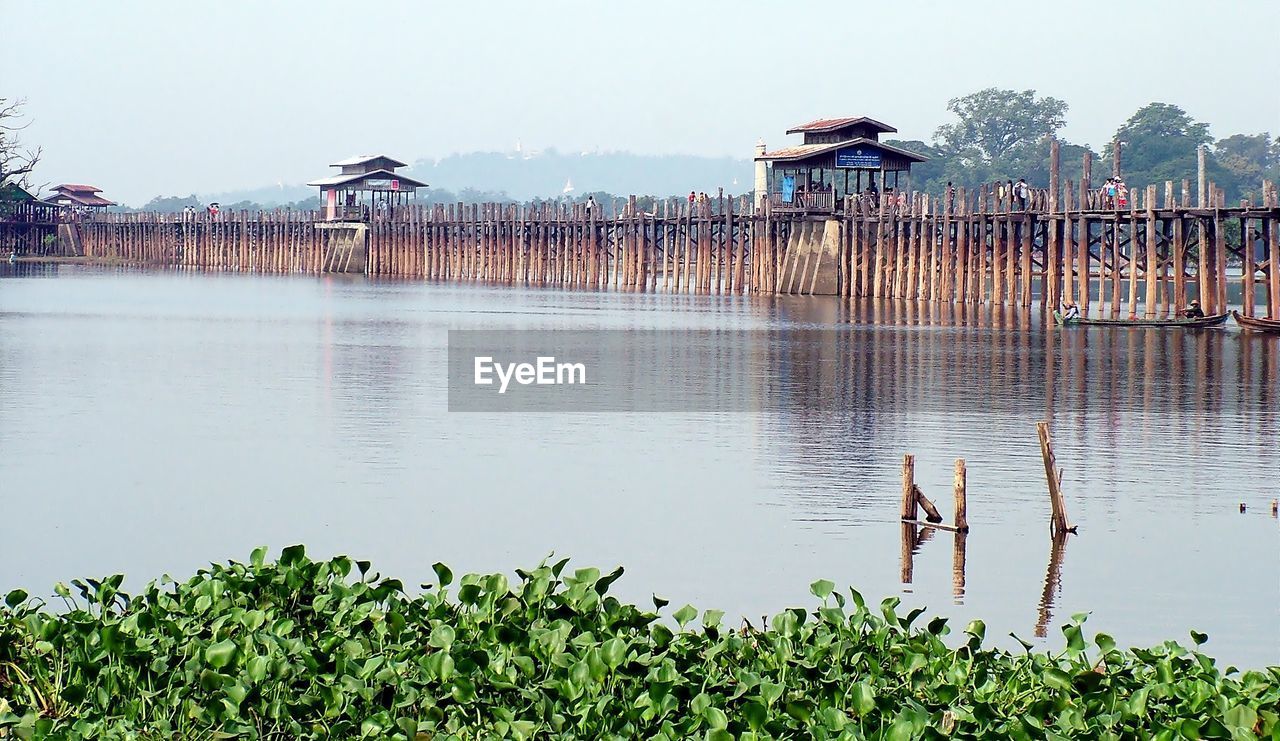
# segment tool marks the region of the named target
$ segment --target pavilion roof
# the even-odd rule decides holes
[[[368,163],[379,159],[388,161],[392,167],[399,167],[406,166],[406,164],[388,156],[387,155],[361,155],[353,157],[337,162],[331,164],[330,167],[338,167],[359,165]]]
[[[83,184],[69,184],[61,184],[53,187],[52,190],[60,192],[93,193],[101,192],[101,189],[96,186]]]
[[[771,161],[794,161],[799,160],[838,149],[854,146],[875,148],[902,156],[914,162],[925,162],[928,158],[907,150],[863,137],[853,139],[837,142],[797,145],[765,153],[755,158],[756,160]]]
[[[97,207],[104,207],[116,205],[114,202],[97,195],[95,191],[58,191],[45,200],[47,202],[65,206],[64,201],[68,201],[75,205]]]
[[[398,180],[402,188],[409,187],[413,188],[428,187],[427,183],[394,172],[390,170],[381,169],[362,173],[341,174],[315,180],[307,183],[308,186],[327,188],[339,186],[348,186],[361,191],[359,180]]]
[[[877,120],[866,117],[846,117],[838,118],[819,119],[787,129],[787,134],[809,132],[822,132],[831,131],[855,125],[865,125],[883,133],[897,133],[897,129]]]

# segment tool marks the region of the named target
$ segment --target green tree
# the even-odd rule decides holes
[[[965,167],[977,167],[996,164],[1016,148],[1037,142],[1055,134],[1065,123],[1066,103],[1054,97],[1037,97],[1034,90],[1019,91],[988,88],[948,102],[947,109],[957,117],[957,122],[940,126],[935,133],[938,147]]]
[[[1131,187],[1162,183],[1167,180],[1179,181],[1184,178],[1195,178],[1197,171],[1197,146],[1211,142],[1207,124],[1195,121],[1180,107],[1164,103],[1153,102],[1141,108],[1117,130],[1116,137],[1122,144],[1121,157],[1122,175]],[[1105,161],[1109,170],[1111,159],[1111,145],[1107,145]]]
[[[1280,139],[1273,140],[1268,132],[1254,135],[1236,134],[1217,141],[1213,147],[1211,171],[1215,180],[1227,193],[1230,199],[1249,198],[1256,203],[1260,201],[1262,180],[1275,178],[1280,172]]]
[[[203,208],[203,204],[194,193],[186,197],[172,196],[164,197],[158,196],[153,198],[142,206],[140,210],[145,212],[176,213],[189,206],[199,209]]]

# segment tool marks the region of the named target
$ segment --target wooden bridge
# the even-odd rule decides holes
[[[766,201],[757,209],[745,198],[722,197],[691,206],[681,198],[662,202],[646,213],[634,198],[616,214],[563,204],[482,204],[400,208],[392,218],[360,222],[344,232],[310,212],[223,213],[218,215],[106,214],[75,223],[75,236],[85,258],[204,269],[280,273],[350,272],[417,279],[579,289],[754,294],[813,294],[1020,306],[1076,301],[1083,312],[1145,318],[1170,316],[1197,297],[1206,313],[1224,312],[1235,288],[1256,299],[1241,301],[1243,313],[1253,315],[1255,300],[1274,318],[1280,313],[1280,205],[1274,184],[1264,183],[1263,203],[1227,208],[1221,191],[1205,183],[1192,201],[1189,181],[1134,191],[1126,209],[1106,208],[1089,186],[1087,161],[1081,184],[1052,182],[1021,210],[988,187],[933,197],[918,193],[894,203],[847,199],[829,214],[776,213]]]

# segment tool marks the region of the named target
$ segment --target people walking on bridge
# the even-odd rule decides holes
[[[1018,182],[1014,187],[1014,194],[1017,201],[1018,210],[1022,211],[1026,211],[1028,206],[1030,195],[1030,189],[1024,178],[1020,178]]]
[[[1122,178],[1117,177],[1115,182],[1116,194],[1116,204],[1117,208],[1122,210],[1128,208],[1129,192]]]
[[[1116,197],[1117,193],[1116,180],[1114,177],[1108,177],[1102,189],[1103,205],[1103,209],[1110,210],[1116,208]]]

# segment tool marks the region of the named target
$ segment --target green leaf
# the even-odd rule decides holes
[[[82,684],[74,683],[68,685],[62,689],[59,695],[62,700],[72,705],[77,705],[83,701],[88,695],[87,688]]]
[[[1203,645],[1208,639],[1208,635],[1199,631],[1191,630],[1190,633],[1192,639],[1197,646]]]
[[[230,664],[236,654],[237,648],[236,644],[232,640],[229,639],[207,646],[205,650],[205,661],[212,667],[216,669],[220,669],[225,667]]]
[[[305,560],[305,547],[301,543],[283,548],[279,561],[280,565],[285,566],[292,566],[300,564]]]
[[[439,561],[431,566],[436,575],[440,587],[446,587],[453,582],[453,574],[449,567]]]
[[[28,596],[27,592],[21,589],[15,589],[7,594],[4,601],[7,606],[11,608],[15,608],[26,600]]]
[[[256,683],[262,682],[266,678],[268,670],[270,666],[270,660],[264,656],[255,656],[247,662],[246,671],[250,679]]]
[[[719,730],[726,729],[728,724],[728,719],[724,711],[716,707],[708,707],[702,714],[710,728],[714,730]]]
[[[477,696],[475,685],[468,679],[460,676],[455,680],[451,695],[456,702],[463,704],[467,704],[473,702]]]
[[[1043,675],[1043,679],[1046,685],[1059,690],[1066,691],[1071,689],[1071,676],[1065,672],[1051,667],[1046,669]]]
[[[1070,652],[1077,653],[1085,650],[1086,646],[1082,631],[1078,623],[1074,623],[1062,626],[1062,630],[1067,639],[1067,647]]]
[[[693,698],[690,704],[690,708],[693,713],[700,715],[711,705],[711,699],[709,695],[703,692]]]
[[[850,690],[850,709],[857,715],[862,716],[866,715],[875,709],[875,695],[873,690],[869,684],[865,682],[857,682]]]
[[[835,583],[829,580],[821,579],[814,582],[810,585],[810,590],[813,595],[824,600],[834,591]]]
[[[673,613],[673,615],[679,626],[682,628],[694,619],[697,615],[697,610],[691,605],[687,604]]]
[[[456,636],[454,629],[446,624],[439,624],[433,627],[428,641],[428,645],[438,648],[447,649],[453,644]]]
[[[1227,711],[1224,715],[1224,721],[1229,728],[1252,731],[1257,723],[1258,717],[1256,712],[1250,707],[1243,705],[1236,705]]]
[[[1100,633],[1095,636],[1094,640],[1099,649],[1106,653],[1113,651],[1116,647],[1116,643],[1113,637],[1104,633]]]
[[[618,637],[614,637],[604,642],[601,647],[601,651],[602,659],[610,669],[615,669],[622,663],[625,658],[627,646],[626,641]]]
[[[984,639],[986,627],[984,621],[975,619],[970,622],[964,630],[964,633],[973,637],[969,644],[976,647],[981,644]]]

